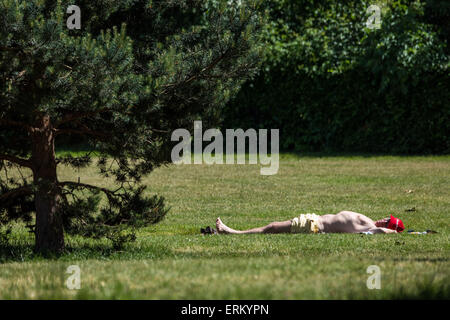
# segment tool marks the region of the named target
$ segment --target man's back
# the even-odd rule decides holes
[[[321,231],[328,233],[353,233],[366,232],[372,229],[376,229],[374,221],[362,214],[354,212],[348,211],[342,211],[337,214],[329,214],[321,216]]]

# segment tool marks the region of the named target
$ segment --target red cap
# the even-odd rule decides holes
[[[390,215],[390,219],[387,228],[394,230],[398,232],[402,232],[405,228],[403,223],[400,219],[396,218],[392,215]]]

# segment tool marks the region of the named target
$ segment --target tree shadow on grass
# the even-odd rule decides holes
[[[34,251],[34,245],[27,243],[11,243],[9,244],[0,244],[0,263],[23,262],[50,261],[53,260],[66,261],[96,259],[101,260],[112,260],[152,259],[154,258],[173,257],[174,255],[171,249],[166,246],[149,244],[144,248],[136,247],[131,244],[119,249],[113,247],[113,245],[104,243],[100,244],[85,244],[73,246],[67,246],[62,253],[43,252],[38,253]]]
[[[379,290],[365,290],[367,289],[360,290],[350,289],[346,298],[351,299],[371,299],[394,300],[448,300],[450,297],[450,278],[448,277],[440,281],[436,280],[435,275],[427,275],[422,278],[416,279],[412,279],[407,285],[403,284],[394,288],[384,289],[383,287]]]
[[[15,262],[22,262],[32,259],[30,258],[34,255],[33,250],[33,246],[26,244],[0,244],[0,263]]]
[[[438,283],[432,280],[427,279],[417,282],[414,289],[412,290],[408,287],[400,287],[400,289],[394,292],[386,298],[396,300],[446,300],[450,299],[450,286],[448,280]]]

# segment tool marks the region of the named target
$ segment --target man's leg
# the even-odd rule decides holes
[[[217,218],[216,222],[216,226],[218,233],[223,234],[252,234],[275,233],[290,233],[291,224],[291,220],[280,222],[273,222],[266,226],[247,230],[241,231],[232,229],[227,226],[222,222],[220,218]]]

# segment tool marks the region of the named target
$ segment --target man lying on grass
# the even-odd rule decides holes
[[[217,232],[221,234],[246,234],[291,233],[368,233],[372,234],[381,233],[393,233],[402,232],[404,228],[403,222],[399,219],[392,216],[374,222],[373,220],[362,214],[349,211],[342,211],[337,214],[329,214],[321,216],[314,214],[303,214],[291,220],[280,222],[273,222],[266,226],[242,231],[231,229],[222,222],[218,217],[216,221]]]

